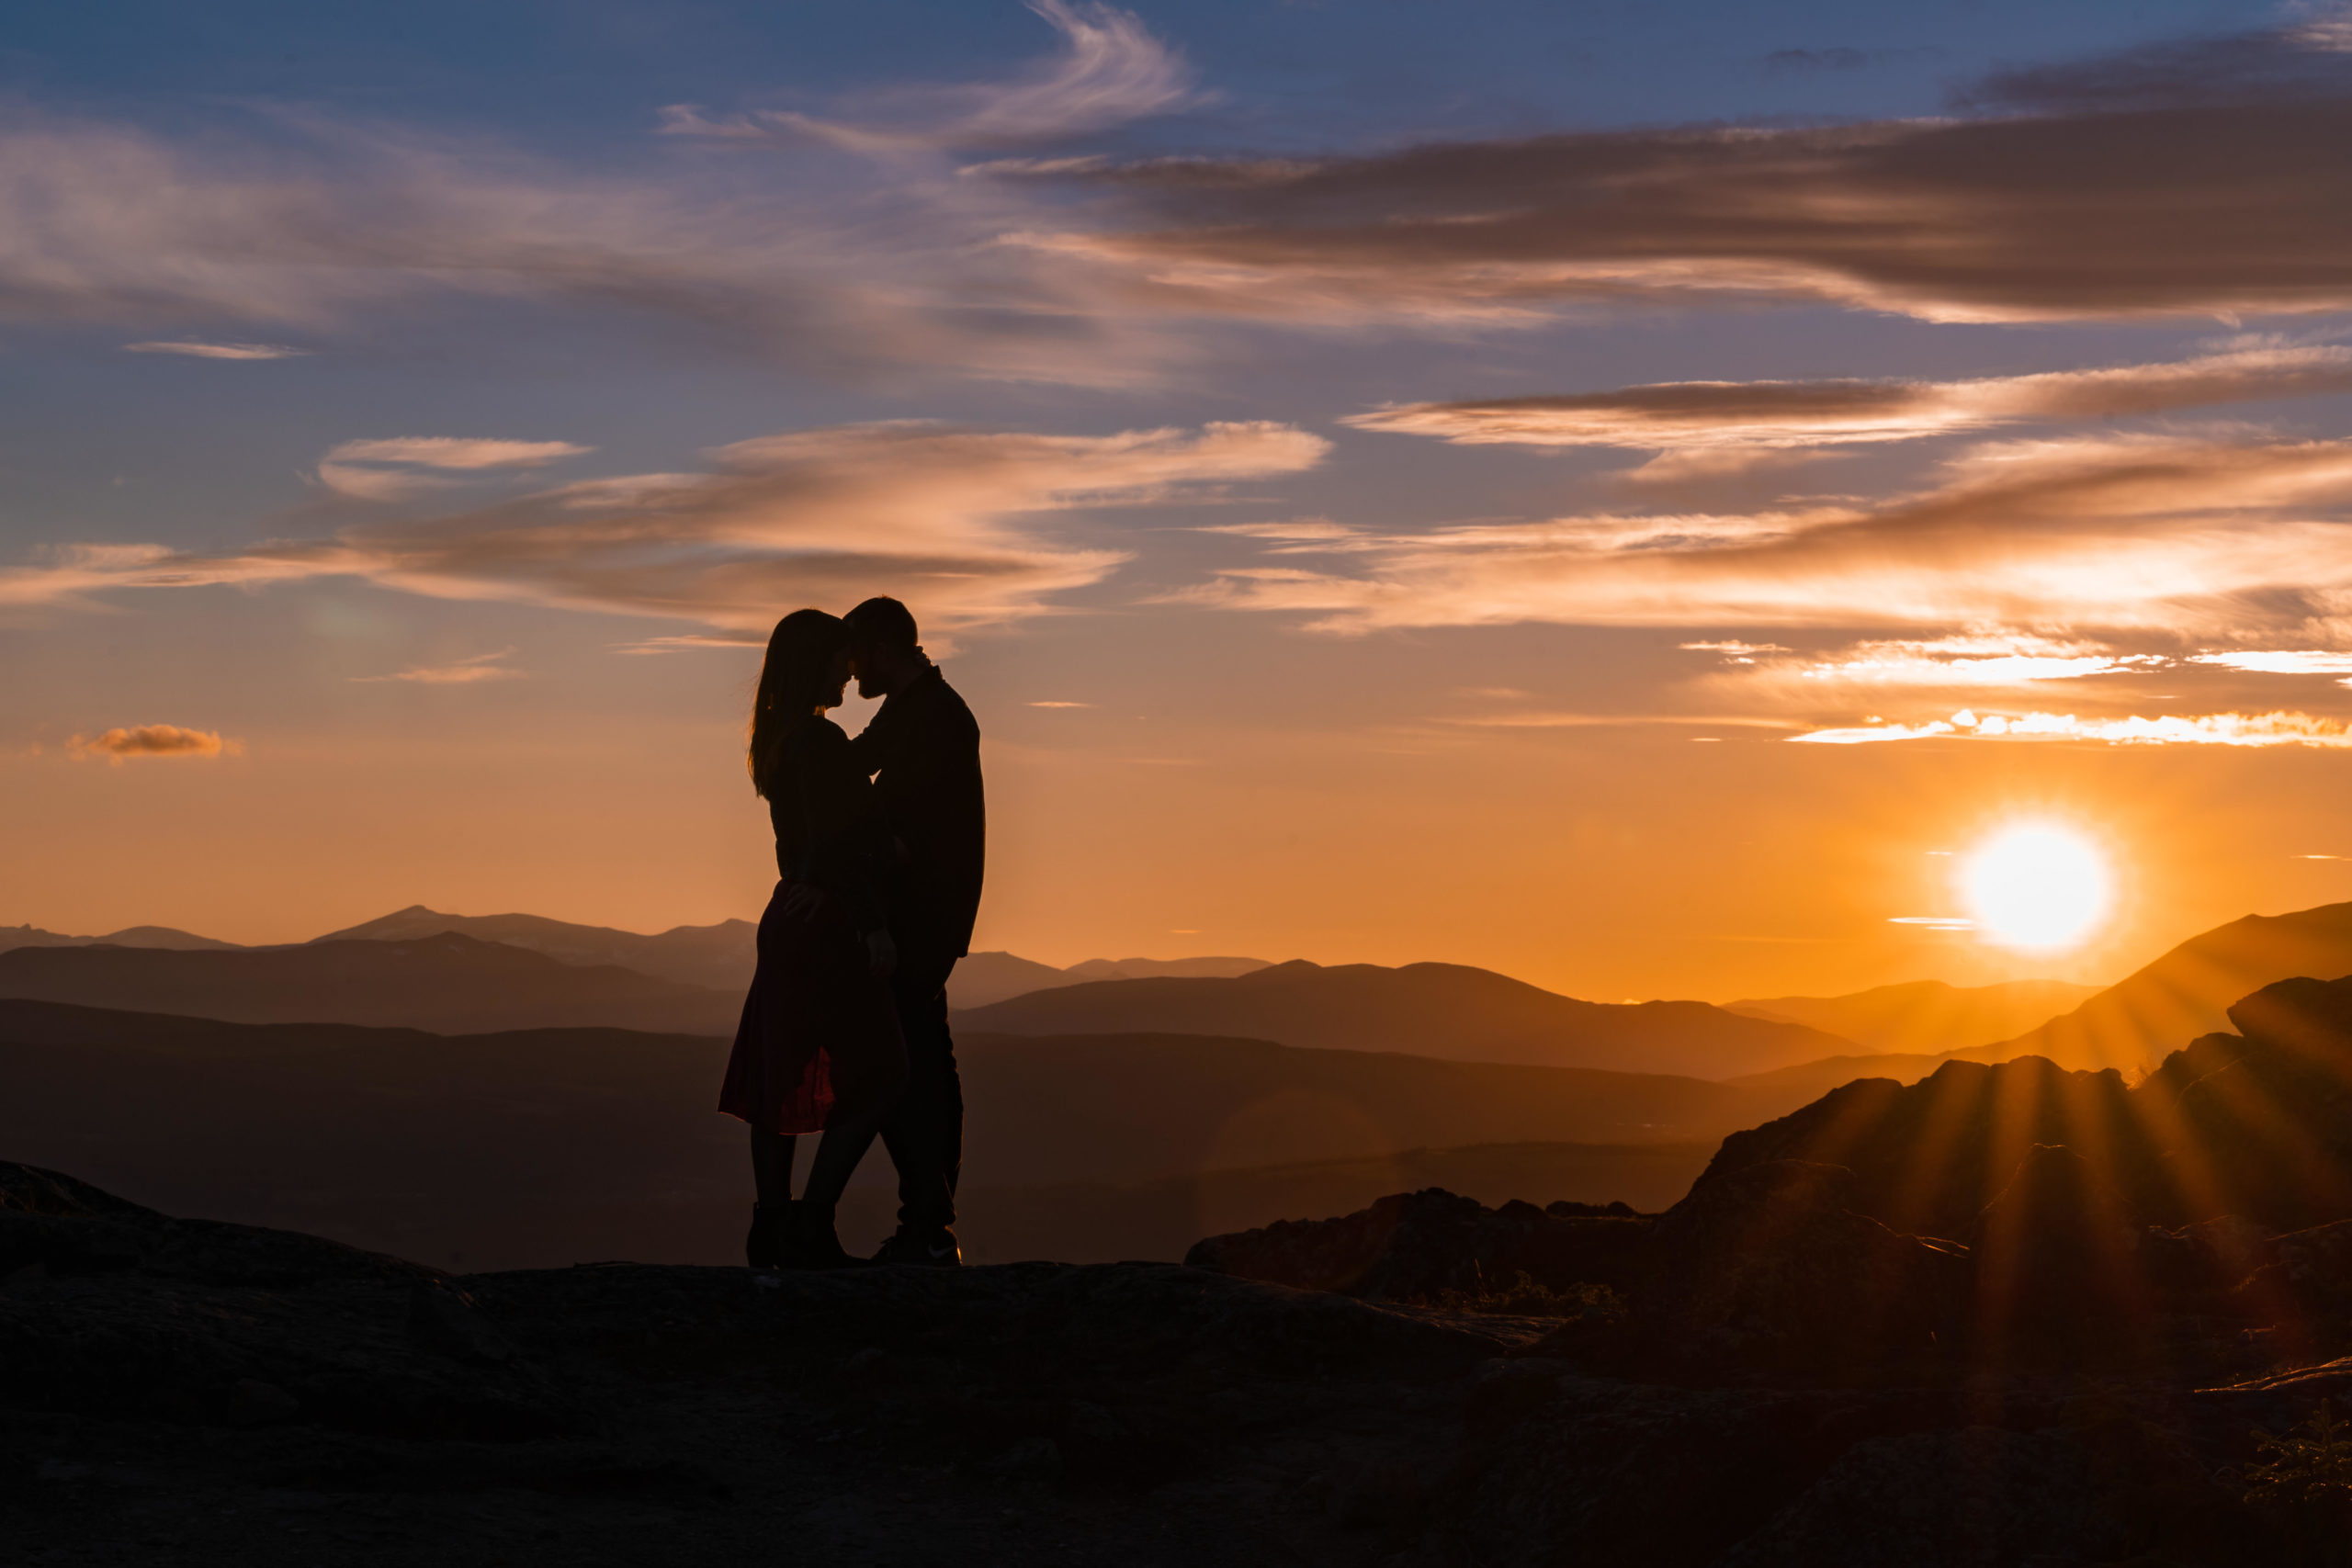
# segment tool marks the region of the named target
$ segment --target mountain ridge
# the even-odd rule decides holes
[[[0,1000],[0,1147],[38,1165],[79,1165],[126,1193],[253,1223],[294,1224],[358,1245],[444,1260],[533,1266],[621,1256],[718,1263],[738,1257],[747,1179],[741,1125],[714,1111],[728,1041],[592,1027],[457,1034],[345,1024],[252,1024],[42,1002]],[[1288,1047],[1265,1042],[1160,1034],[1031,1039],[969,1033],[959,1043],[967,1109],[967,1236],[984,1247],[995,1230],[1042,1248],[1049,1238],[989,1191],[1066,1188],[1057,1202],[1114,1252],[1122,1203],[1137,1203],[1133,1237],[1165,1235],[1170,1185],[1263,1168],[1347,1165],[1362,1168],[1359,1187],[1410,1151],[1532,1143],[1634,1151],[1593,1164],[1595,1190],[1546,1195],[1607,1199],[1600,1179],[1611,1166],[1697,1170],[1717,1137],[1802,1105],[1804,1097],[1684,1078]],[[860,1176],[845,1210],[887,1233],[888,1167],[876,1157]],[[1224,1203],[1220,1224],[1251,1217]]]
[[[2095,1069],[2113,1066],[2128,1071],[2154,1068],[2173,1049],[2201,1035],[2231,1029],[2227,1008],[2265,987],[2294,976],[2333,980],[2352,974],[2352,902],[2341,902],[2275,916],[2249,915],[2199,932],[2066,1013],[2016,1036],[1946,1054],[1951,1059],[1987,1062],[2030,1055],[2045,1056],[2064,1066]]]
[[[1035,1035],[1155,1031],[1268,1039],[1305,1048],[1393,1051],[1438,1058],[1723,1078],[1854,1052],[1853,1043],[1803,1025],[1749,1018],[1694,1000],[1616,1004],[1582,1001],[1474,966],[1442,964],[1320,965],[1296,959],[1233,977],[1166,977],[1088,983],[1032,993],[956,1015],[965,1027]]]
[[[1727,1011],[1802,1023],[1847,1039],[1874,1055],[1935,1055],[2025,1032],[2091,998],[2100,987],[2052,980],[2019,980],[1967,988],[1928,978],[1827,997],[1797,996],[1743,999],[1722,1004]]]
[[[189,951],[242,951],[243,946],[160,925],[137,925],[98,936],[81,936],[54,932],[28,924],[15,927],[0,927],[0,953],[21,947],[54,948],[107,945]]]
[[[447,932],[534,952],[576,965],[618,965],[658,978],[716,989],[748,987],[756,957],[754,923],[734,918],[706,926],[679,925],[653,934],[571,922],[524,913],[479,916],[450,915],[419,904],[311,939],[305,945],[313,946],[339,942],[417,940]]]
[[[327,1023],[490,1032],[503,1028],[607,1025],[731,1037],[742,1005],[736,993],[690,986],[614,965],[574,965],[521,948],[446,932],[412,941],[350,941],[216,952],[103,946],[18,948],[0,953],[0,997],[251,1023]]]

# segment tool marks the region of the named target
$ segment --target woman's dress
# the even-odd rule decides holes
[[[832,721],[814,715],[797,721],[780,738],[769,774],[769,797],[780,879],[757,928],[757,965],[727,1069],[718,1110],[777,1134],[797,1134],[877,1113],[897,1097],[906,1079],[905,1050],[888,985],[870,976],[866,933],[884,928],[883,890],[896,848],[870,782],[853,759],[848,739]]]

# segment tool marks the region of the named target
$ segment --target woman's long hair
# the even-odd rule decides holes
[[[768,641],[749,724],[747,764],[757,795],[766,797],[779,741],[791,719],[811,713],[831,686],[836,660],[848,637],[842,619],[812,607],[793,612],[778,621]]]

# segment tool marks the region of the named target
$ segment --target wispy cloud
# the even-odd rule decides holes
[[[328,459],[407,465],[454,470],[474,470],[511,467],[536,468],[562,457],[583,455],[595,449],[590,446],[559,441],[526,441],[440,437],[403,437],[346,441],[328,450]]]
[[[817,372],[864,377],[888,371],[1121,386],[1148,379],[1186,346],[1112,299],[1091,276],[1039,253],[994,242],[1035,220],[1032,198],[1001,182],[955,179],[943,153],[877,181],[862,158],[854,171],[823,151],[787,161],[725,159],[672,141],[652,167],[587,166],[498,145],[282,112],[205,137],[162,136],[128,125],[17,110],[0,112],[0,320],[202,328],[141,352],[276,349],[267,334],[295,329],[325,341],[363,339],[467,298],[570,313],[572,327],[609,317],[655,321],[703,351],[783,360]]]
[[[1775,451],[1796,447],[1914,440],[2026,420],[2075,420],[2154,413],[2223,403],[2352,390],[2352,348],[2329,345],[2253,349],[2177,362],[1959,381],[1841,380],[1663,383],[1601,392],[1396,405],[1342,419],[1356,428],[1438,437],[1453,443],[1618,447],[1668,452]]]
[[[613,651],[631,655],[655,655],[691,650],[756,649],[764,646],[765,637],[756,632],[747,632],[729,634],[682,634],[652,637],[614,645]]]
[[[2301,25],[2177,45],[2168,56],[2111,59],[1985,85],[1978,98],[1989,113],[1815,128],[1698,127],[1423,144],[1363,155],[1162,158],[1003,175],[1056,183],[1110,202],[1116,219],[1032,231],[1026,243],[1122,273],[1139,304],[1257,320],[1518,320],[1566,302],[1807,299],[1943,321],[2020,321],[2342,310],[2352,305],[2338,150],[2352,129],[2352,62],[2324,29]]]
[[[1128,558],[1122,548],[1069,542],[1035,525],[1041,513],[1216,499],[1220,485],[1311,468],[1329,447],[1323,438],[1273,423],[1239,423],[1083,437],[974,431],[917,422],[898,422],[799,432],[737,443],[713,451],[713,471],[636,486],[592,480],[435,518],[356,525],[326,539],[294,539],[215,554],[142,545],[54,549],[35,565],[0,572],[0,604],[44,604],[111,591],[270,583],[344,575],[442,598],[505,601],[691,621],[740,633],[764,631],[779,613],[807,603],[842,604],[885,591],[919,605],[925,623],[945,630],[1037,615],[1053,595],[1099,581]]]
[[[1026,705],[1036,708],[1050,709],[1076,709],[1092,707],[1091,704],[1075,701],[1053,700],[1030,701]]]
[[[1769,716],[1643,713],[1609,713],[1535,711],[1516,711],[1491,714],[1441,716],[1436,722],[1460,727],[1502,729],[1537,729],[1661,726],[1731,727],[1783,729],[1803,728],[1796,721]]]
[[[2119,745],[2193,745],[2239,747],[2301,746],[2336,749],[2352,748],[2352,733],[2343,722],[2295,712],[2087,718],[2041,712],[2007,716],[1963,710],[1948,718],[1910,725],[1889,723],[1817,729],[1788,738],[1792,742],[1845,745],[1921,739],[1951,739],[2010,741],[2083,740]]]
[[[1362,531],[1324,517],[1301,517],[1279,521],[1200,525],[1196,531],[1206,533],[1281,542],[1326,542],[1356,537]]]
[[[1678,644],[1678,649],[1686,651],[1707,651],[1722,655],[1725,663],[1744,665],[1754,664],[1759,656],[1770,654],[1785,654],[1792,651],[1780,644],[1758,643],[1731,639],[1690,641]]]
[[[436,685],[469,684],[521,678],[527,672],[503,664],[517,650],[511,647],[435,666],[414,667],[399,672],[350,678],[360,683],[400,682]]]
[[[529,469],[594,451],[594,447],[559,441],[526,441],[441,437],[403,437],[346,441],[325,453],[316,471],[321,483],[339,493],[359,499],[380,501],[401,500],[452,482],[445,476],[500,469]]]
[[[1518,524],[1471,524],[1345,540],[1326,565],[1236,567],[1175,595],[1190,602],[1300,615],[1312,630],[1533,623],[1696,627],[1985,628],[2131,628],[2213,644],[2242,642],[2270,630],[2304,636],[2352,614],[2352,531],[2330,518],[2352,500],[2352,442],[2092,437],[1984,445],[1945,465],[1936,486],[1874,503],[1826,502],[1753,513],[1596,515]]]
[[[1990,633],[1927,639],[1869,639],[1828,654],[1777,658],[1756,671],[1760,676],[1782,675],[1795,682],[1885,686],[2002,688],[2113,674],[2143,673],[2174,662],[2165,655],[2119,652],[2083,641],[2056,639],[2028,633]]]
[[[964,85],[908,86],[862,96],[842,107],[845,118],[821,118],[796,111],[760,109],[713,117],[700,106],[681,104],[663,108],[660,129],[662,134],[734,141],[810,139],[854,152],[884,153],[936,149],[1013,146],[1058,139],[1182,108],[1199,100],[1193,74],[1181,54],[1153,35],[1135,13],[1106,5],[1031,0],[1028,7],[1060,35],[1061,50],[1014,80]]]
[[[265,361],[308,355],[310,351],[289,346],[255,343],[190,341],[148,341],[124,344],[125,352],[166,355],[227,361]]]
[[[75,734],[68,740],[67,750],[76,757],[103,757],[115,765],[136,759],[213,758],[241,750],[241,743],[214,732],[166,724],[109,728],[93,735]]]
[[[2225,667],[2238,671],[2298,675],[2325,675],[2347,678],[2346,683],[2352,683],[2352,652],[2324,650],[2226,650],[2192,656],[2191,662]]]

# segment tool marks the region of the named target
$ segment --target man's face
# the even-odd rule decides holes
[[[850,644],[850,671],[856,677],[860,697],[874,699],[887,694],[891,665],[887,650],[870,641],[859,640]]]

